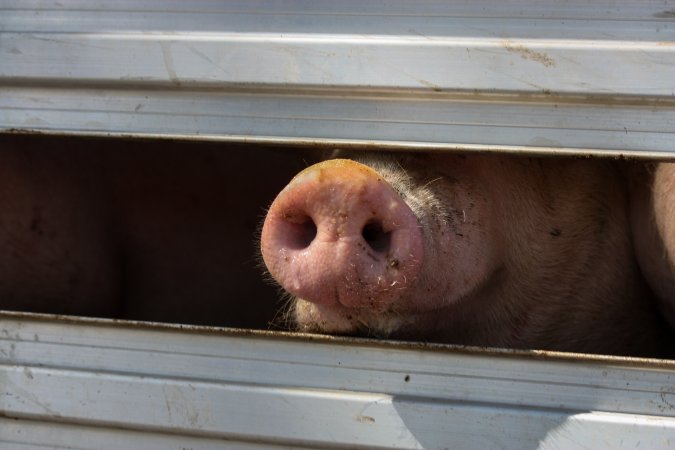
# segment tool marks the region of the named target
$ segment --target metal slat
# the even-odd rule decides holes
[[[675,419],[674,362],[531,352],[478,351],[445,346],[399,345],[371,341],[297,336],[194,327],[165,326],[94,320],[63,319],[23,314],[6,314],[0,321],[1,416],[18,420],[0,432],[0,442],[29,444],[80,445],[84,436],[93,436],[91,445],[77,448],[109,448],[112,429],[126,442],[148,442],[148,449],[166,442],[167,434],[175,435],[178,443],[192,438],[210,445],[237,443],[255,445],[331,448],[567,448],[585,445],[595,448],[632,448],[636,443],[651,449],[675,447]]]
[[[228,346],[223,345],[220,337],[204,335],[176,335],[169,342],[163,334],[144,330],[126,329],[121,333],[116,328],[100,327],[89,329],[80,326],[69,332],[61,323],[32,323],[29,331],[25,331],[19,323],[3,322],[6,339],[0,342],[0,354],[11,355],[12,364],[31,366],[38,364],[63,370],[109,371],[119,374],[136,374],[146,376],[189,377],[205,381],[249,382],[251,373],[256,373],[257,383],[291,387],[299,385],[310,389],[333,389],[347,382],[351,389],[368,392],[375,384],[389,394],[477,402],[536,405],[541,408],[554,408],[590,410],[595,409],[626,413],[675,415],[669,404],[675,404],[675,398],[669,389],[673,374],[667,371],[644,371],[642,367],[630,368],[617,364],[618,372],[611,366],[615,359],[601,368],[594,365],[576,364],[571,366],[552,361],[546,365],[519,359],[504,359],[497,367],[489,356],[478,358],[461,354],[454,355],[452,364],[448,364],[447,356],[430,353],[419,354],[393,349],[384,352],[377,348],[340,346],[332,347],[280,344],[276,347],[270,342],[235,335],[227,337]],[[554,399],[539,387],[550,381],[559,385]],[[405,376],[413,372],[418,373],[415,384],[405,383]],[[646,391],[658,399],[657,403],[643,401]],[[336,361],[344,378],[337,381],[334,372]],[[220,365],[222,360],[234,361],[225,369]],[[262,360],[253,355],[262,353],[266,357]],[[356,366],[346,363],[355,358]],[[590,379],[595,380],[592,386],[586,383]]]
[[[593,442],[626,448],[638,442],[648,448],[662,448],[675,433],[674,418],[539,409],[458,403],[416,398],[395,398],[387,394],[322,391],[241,385],[191,382],[184,380],[159,379],[93,374],[20,367],[14,369],[0,368],[13,394],[5,403],[12,416],[21,418],[68,421],[100,427],[142,430],[160,430],[171,433],[246,441],[276,442],[282,445],[307,445],[323,448],[345,447],[352,448],[536,448],[544,441],[543,449],[552,444],[577,443],[593,446]]]
[[[350,2],[199,2],[99,2],[37,3],[3,1],[0,11],[0,129],[112,135],[145,135],[247,141],[430,148],[621,154],[667,157],[675,152],[673,121],[675,114],[675,30],[671,2],[545,2]]]

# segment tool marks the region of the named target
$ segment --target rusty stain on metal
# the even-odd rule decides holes
[[[556,65],[555,61],[549,56],[545,53],[535,51],[525,46],[520,44],[516,44],[508,40],[503,43],[503,47],[509,52],[517,54],[523,59],[537,62],[547,67],[551,67]]]
[[[675,10],[665,10],[665,11],[658,13],[654,14],[654,17],[659,18],[675,18]]]

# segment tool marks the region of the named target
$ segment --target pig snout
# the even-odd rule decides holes
[[[270,273],[284,289],[293,295],[318,305],[368,309],[372,311],[385,311],[403,296],[415,279],[423,262],[423,238],[417,218],[398,193],[375,170],[351,160],[335,159],[316,164],[299,173],[276,198],[270,207],[262,229],[261,242],[262,257]]]

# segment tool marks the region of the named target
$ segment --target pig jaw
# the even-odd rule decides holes
[[[381,338],[390,338],[403,329],[408,327],[414,320],[414,316],[398,314],[392,311],[381,312],[365,309],[356,310],[339,306],[328,306],[314,303],[300,298],[295,298],[293,314],[295,323],[299,331],[345,335],[354,335]]]
[[[422,236],[417,218],[396,192],[372,169],[350,160],[329,160],[311,167],[298,174],[279,195],[270,208],[262,230],[261,243],[262,256],[270,273],[288,292],[322,306],[379,312],[385,311],[405,293],[416,278],[422,264],[424,249]]]

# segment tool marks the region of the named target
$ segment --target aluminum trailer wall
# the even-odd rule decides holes
[[[0,0],[0,130],[12,130],[105,135],[141,135],[350,146],[484,150],[508,150],[516,152],[593,153],[669,157],[675,150],[672,125],[675,121],[675,4],[671,1],[423,1],[241,1],[75,0],[66,2]]]
[[[357,1],[21,1],[0,0],[0,132],[172,138],[326,146],[628,156],[671,159],[675,153],[675,4],[671,1],[602,2],[492,1],[439,2]],[[673,362],[391,343],[5,313],[0,320],[0,448],[455,448],[675,448],[675,366]]]
[[[148,449],[217,448],[373,448],[434,449],[675,448],[675,362],[539,352],[513,352],[434,345],[421,345],[178,326],[119,323],[107,321],[6,314],[0,318],[0,380],[1,396],[0,448],[66,448],[89,449],[138,448]]]

